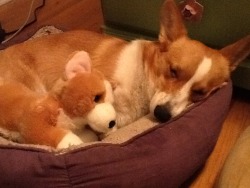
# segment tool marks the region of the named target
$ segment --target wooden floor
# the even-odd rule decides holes
[[[213,152],[202,170],[198,174],[191,183],[190,187],[197,188],[212,188],[216,179],[230,150],[241,133],[246,127],[250,125],[250,92],[235,88],[230,111],[225,121],[217,144]],[[45,25],[54,25],[64,30],[79,29],[84,29],[101,32],[100,26],[103,24],[103,20],[101,10],[100,0],[46,0],[45,6],[37,11],[37,22],[30,25],[20,34],[22,37],[28,36],[37,29]],[[15,42],[16,39],[11,42]]]

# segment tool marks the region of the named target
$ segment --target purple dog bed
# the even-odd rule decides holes
[[[63,154],[57,154],[39,148],[2,145],[0,147],[0,187],[34,187],[38,188],[70,187],[119,187],[130,188],[155,187],[159,188],[178,187],[191,177],[206,161],[214,147],[221,129],[222,124],[228,111],[231,99],[232,87],[231,83],[216,92],[206,100],[193,106],[190,110],[178,117],[168,123],[160,124],[149,130],[122,144],[96,144],[72,150]]]

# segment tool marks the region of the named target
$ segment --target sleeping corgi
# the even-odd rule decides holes
[[[47,90],[51,89],[55,82],[61,76],[68,55],[77,50],[83,50],[88,52],[92,60],[93,67],[103,73],[106,79],[114,84],[114,105],[117,115],[117,126],[121,127],[126,125],[149,113],[153,115],[161,121],[167,121],[171,118],[176,116],[185,110],[188,105],[205,98],[213,91],[225,85],[230,80],[230,74],[244,58],[248,56],[250,52],[250,35],[234,43],[219,50],[213,49],[198,41],[189,38],[180,13],[178,8],[173,0],[167,0],[163,3],[160,15],[160,31],[158,41],[151,41],[139,39],[128,42],[121,39],[87,31],[72,31],[35,39],[21,44],[15,45],[1,52],[0,57],[1,64],[0,69],[0,75],[4,75],[4,77],[15,77],[19,75],[18,71],[24,67],[29,67],[40,80]],[[37,88],[40,83],[29,83],[32,88]],[[14,69],[15,64],[15,73],[9,74],[8,71]]]

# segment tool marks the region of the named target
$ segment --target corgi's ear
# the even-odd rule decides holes
[[[65,75],[67,80],[72,79],[76,74],[81,73],[91,73],[91,61],[88,53],[84,51],[76,51],[78,52],[74,52],[74,53],[67,63],[65,69]]]
[[[175,3],[174,0],[165,0],[165,1],[162,6],[160,14],[160,26],[159,41],[161,45],[161,49],[162,51],[166,51],[168,45],[181,37],[186,36],[187,36],[187,31],[184,24],[181,14],[179,9]]]
[[[236,69],[236,68],[239,64],[241,62],[249,55],[250,55],[250,35],[247,36],[232,44],[227,46],[220,50],[220,51],[224,57],[228,59],[230,63],[230,70],[232,71]]]

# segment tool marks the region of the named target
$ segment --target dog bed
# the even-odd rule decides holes
[[[0,137],[0,187],[87,187],[122,187],[126,188],[155,187],[179,187],[187,180],[198,170],[202,167],[215,146],[221,127],[229,108],[232,90],[231,83],[217,91],[204,101],[195,104],[182,114],[167,123],[158,124],[146,116],[132,124],[125,127],[110,135],[100,142],[89,143],[61,151],[57,151],[45,146],[40,146],[17,144]]]

